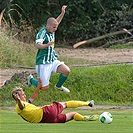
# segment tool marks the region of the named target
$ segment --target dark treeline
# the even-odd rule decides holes
[[[98,36],[117,31],[122,30],[122,28],[132,29],[132,23],[131,23],[133,12],[133,0],[77,0],[0,0],[0,12],[4,9],[6,9],[4,15],[5,20],[3,23],[6,21],[6,25],[8,23],[11,30],[14,30],[14,26],[18,33],[19,37],[26,38],[22,40],[25,41],[29,41],[27,42],[33,41],[37,31],[45,24],[48,17],[56,17],[60,14],[62,5],[66,5],[68,6],[66,12],[66,13],[60,25],[56,34],[56,42],[58,43],[62,43],[67,45],[71,45],[78,42],[83,40],[87,40]],[[113,40],[111,39],[118,39],[123,37],[123,35],[119,35],[120,36],[111,37],[107,39]],[[94,46],[99,46],[109,40],[102,40],[102,41],[98,43]]]

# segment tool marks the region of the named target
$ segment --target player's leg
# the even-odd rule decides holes
[[[28,77],[28,86],[34,85],[36,88],[38,85],[38,80],[36,79],[31,75]],[[48,86],[42,87],[41,90],[47,90],[49,88],[49,84]]]
[[[95,121],[99,119],[99,115],[94,115],[86,116],[79,114],[81,113],[73,112],[68,112],[70,113],[66,113],[66,122],[67,122],[73,119],[76,121]]]
[[[67,101],[66,103],[66,107],[69,108],[75,108],[83,106],[88,106],[93,107],[94,105],[94,100],[90,100],[92,101],[83,102],[85,101]]]
[[[83,121],[84,120],[84,116],[76,112],[68,112],[70,113],[66,113],[66,122],[67,122],[74,119],[76,121]]]
[[[77,121],[94,121],[98,119],[99,117],[99,115],[84,116],[76,112],[69,112],[71,113],[66,113],[66,122],[72,120],[73,119]],[[87,102],[89,101],[86,102],[82,101],[71,101],[63,102],[59,102],[62,106],[64,108],[59,112],[61,113],[63,110],[64,109],[67,108],[75,108],[83,106],[88,106],[92,107],[94,104],[94,100],[90,100],[92,101]],[[58,117],[58,121],[61,121],[59,119],[63,120],[62,119],[62,113],[60,117],[60,115]]]
[[[70,70],[68,66],[64,64],[64,63],[57,60],[55,61],[54,61],[53,65],[54,67],[53,71],[57,73],[60,73],[56,86],[57,89],[65,92],[70,92],[70,90],[63,86],[64,82],[67,80],[69,73],[70,75]]]
[[[28,77],[28,86],[29,86],[33,85],[37,87],[38,85],[38,80],[37,80],[33,77],[34,76],[30,74]]]
[[[63,107],[63,109],[68,108],[75,108],[83,106],[88,106],[93,107],[94,105],[94,100],[88,101],[84,102],[86,101],[79,101],[71,100],[73,101],[59,102]]]
[[[60,73],[61,73],[67,76],[70,74],[70,68],[66,65],[64,63],[62,64],[57,67],[57,71],[55,72]]]
[[[36,65],[36,71],[38,75],[38,76],[41,80],[42,86],[41,90],[45,90],[44,91],[48,89],[49,89],[49,81],[51,74],[51,68],[50,70],[51,64],[47,64],[45,65]]]
[[[71,113],[67,113],[66,116],[66,121],[69,121],[73,119],[77,121],[94,121],[99,119],[99,115],[95,114],[97,115],[84,116],[76,112],[69,112]],[[83,106],[88,106],[93,107],[94,105],[94,100],[90,100],[92,101],[87,102],[89,101],[86,102],[82,101],[69,101],[65,102],[65,104],[66,106],[64,107],[69,108],[75,108]]]

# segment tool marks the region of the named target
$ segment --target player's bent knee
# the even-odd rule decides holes
[[[65,73],[67,75],[71,74],[70,73],[70,69],[68,68]]]
[[[78,113],[76,112],[68,112],[70,113],[66,113],[66,121],[70,121],[70,120],[74,119],[74,115]]]
[[[67,107],[66,102],[59,102],[63,107],[65,109]]]
[[[70,73],[70,69],[68,69],[68,76]]]
[[[49,89],[49,86],[44,86],[46,87],[42,87],[41,90],[45,91]]]

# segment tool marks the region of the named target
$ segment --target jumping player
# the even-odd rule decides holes
[[[66,92],[70,92],[71,91],[67,88],[63,86],[64,82],[67,80],[69,73],[70,75],[70,70],[68,66],[63,63],[65,62],[60,62],[60,61],[56,59],[58,59],[58,55],[56,53],[54,49],[55,39],[55,31],[57,30],[58,26],[60,23],[65,13],[65,10],[67,6],[63,5],[65,6],[62,6],[62,11],[60,15],[55,19],[56,18],[50,18],[47,20],[46,27],[44,26],[38,33],[36,37],[36,46],[38,50],[36,57],[36,71],[38,75],[39,78],[41,78],[42,84],[42,90],[47,90],[49,87],[49,80],[52,72],[59,73],[60,73],[58,81],[56,85],[55,86],[56,89]],[[38,81],[34,79],[32,75],[30,75],[29,78],[29,83],[33,84],[33,85],[37,86],[38,82],[37,84]]]

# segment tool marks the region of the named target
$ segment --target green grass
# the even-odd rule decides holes
[[[46,101],[47,102],[52,101],[56,101],[77,100],[83,100],[94,99],[96,103],[97,104],[128,105],[132,105],[133,99],[133,69],[132,65],[127,65],[123,64],[125,65],[114,65],[98,67],[92,67],[88,68],[88,67],[73,68],[71,69],[71,73],[67,81],[66,81],[64,85],[68,87],[72,91],[69,94],[58,91],[55,90],[54,85],[56,84],[59,75],[53,73],[50,80],[50,89],[46,91],[40,91],[39,95],[35,102],[36,104],[41,105],[42,105],[42,101]],[[11,106],[15,103],[12,97],[11,96],[11,92],[15,86],[19,86],[23,88],[24,89],[28,99],[36,88],[33,86],[28,89],[28,87],[24,87],[22,83],[21,85],[20,83],[16,81],[0,89],[0,94],[2,102],[1,105],[4,106]],[[26,81],[21,81],[24,82]]]
[[[69,66],[78,65],[80,65],[93,64],[90,62],[86,59],[70,58],[66,58],[60,57],[59,60],[65,62],[65,64],[67,64]]]
[[[1,32],[0,33],[0,68],[12,68],[20,65],[21,66],[33,66],[33,64],[35,64],[36,47],[35,49],[34,44],[29,44],[21,42],[13,38],[11,37],[13,36],[7,36],[5,33]]]
[[[132,110],[88,110],[76,110],[85,115],[89,113],[90,114],[99,113],[99,114],[105,111],[111,112],[111,113],[113,116],[113,120],[111,124],[103,124],[98,121],[81,122],[77,121],[79,122],[73,120],[67,123],[63,124],[32,124],[25,121],[12,110],[7,110],[1,110],[0,112],[1,116],[0,125],[0,133],[60,133],[58,132],[63,133],[132,133],[133,131],[133,121]],[[72,111],[67,109],[66,112],[70,111]]]
[[[109,47],[112,49],[132,49],[133,47],[132,45],[129,45],[117,44],[118,45],[113,45]]]

